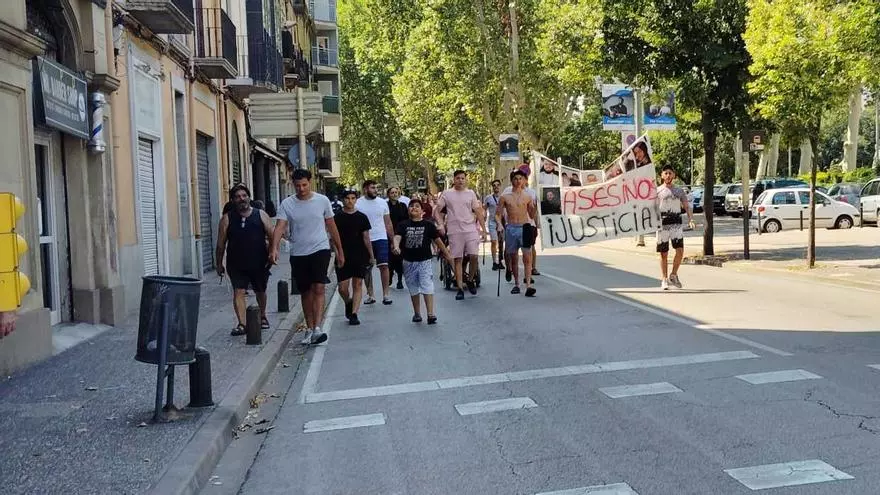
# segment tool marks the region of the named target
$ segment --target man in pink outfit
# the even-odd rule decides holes
[[[462,170],[456,170],[453,176],[453,188],[443,192],[434,210],[434,215],[442,236],[444,229],[448,238],[450,251],[454,261],[454,268],[458,291],[456,295],[456,300],[464,300],[464,291],[462,262],[465,255],[469,256],[469,272],[468,289],[470,293],[475,295],[477,291],[475,279],[478,266],[478,256],[480,240],[485,237],[484,216],[482,206],[475,192],[467,188],[467,173]]]

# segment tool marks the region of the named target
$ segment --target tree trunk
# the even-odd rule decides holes
[[[843,158],[843,171],[849,171],[854,170],[857,166],[857,155],[860,123],[862,108],[862,89],[861,85],[857,85],[849,96],[849,108],[848,125],[844,141]]]
[[[765,148],[765,150],[761,151],[759,157],[759,162],[757,170],[755,175],[755,179],[758,180],[765,178],[767,175],[769,160],[769,149]]]
[[[779,146],[782,134],[776,133],[771,136],[770,149],[768,157],[766,173],[768,177],[778,177]]]
[[[703,118],[704,125],[702,130],[704,150],[705,165],[704,176],[704,204],[705,226],[703,240],[703,255],[714,255],[714,226],[713,222],[714,218],[713,203],[715,176],[715,150],[717,138],[717,132],[713,126],[707,125],[708,116],[704,115]]]
[[[426,185],[429,193],[433,195],[438,194],[439,190],[436,184],[436,174],[434,169],[434,165],[428,160],[424,157],[419,157],[419,162],[421,166],[425,172],[426,178]]]
[[[875,149],[873,163],[875,173],[880,173],[880,91],[875,91],[874,94],[875,122],[875,136],[874,147]]]
[[[811,143],[809,139],[805,139],[801,142],[800,149],[800,153],[799,170],[798,175],[805,175],[811,173],[812,159],[813,155],[814,155]]]
[[[737,136],[734,141],[734,148],[733,153],[735,165],[734,170],[733,180],[736,181],[741,180],[742,161],[744,155],[742,152],[742,140],[741,136]]]

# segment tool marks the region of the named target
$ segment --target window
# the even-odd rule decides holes
[[[877,195],[880,188],[880,181],[872,181],[867,184],[863,190],[860,196],[868,196]]]
[[[785,192],[778,192],[774,194],[772,201],[772,205],[793,205],[797,204],[795,193],[791,191]]]
[[[809,191],[798,191],[800,203],[805,205],[809,205],[809,199],[810,195]],[[823,195],[817,191],[815,197],[816,204],[820,204],[829,200]]]

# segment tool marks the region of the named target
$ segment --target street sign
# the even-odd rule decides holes
[[[767,139],[767,133],[763,130],[749,130],[747,131],[743,131],[742,136],[743,147],[741,151],[745,152],[764,151]]]
[[[256,138],[290,138],[299,136],[297,93],[258,93],[250,96],[248,111],[251,123],[251,135]],[[310,134],[321,131],[323,123],[323,97],[319,92],[309,91],[304,91],[302,95],[304,111],[304,134]]]
[[[519,148],[519,135],[515,134],[500,134],[499,139],[500,161],[520,161]]]

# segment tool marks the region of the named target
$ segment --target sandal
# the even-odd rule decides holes
[[[369,297],[363,302],[364,305],[368,305],[375,304],[376,302],[375,298]]]
[[[247,332],[245,326],[241,324],[239,324],[231,331],[230,335],[233,336],[241,336],[246,334]]]
[[[270,329],[271,327],[269,322],[267,318],[266,319],[265,317],[261,319],[261,329]]]

